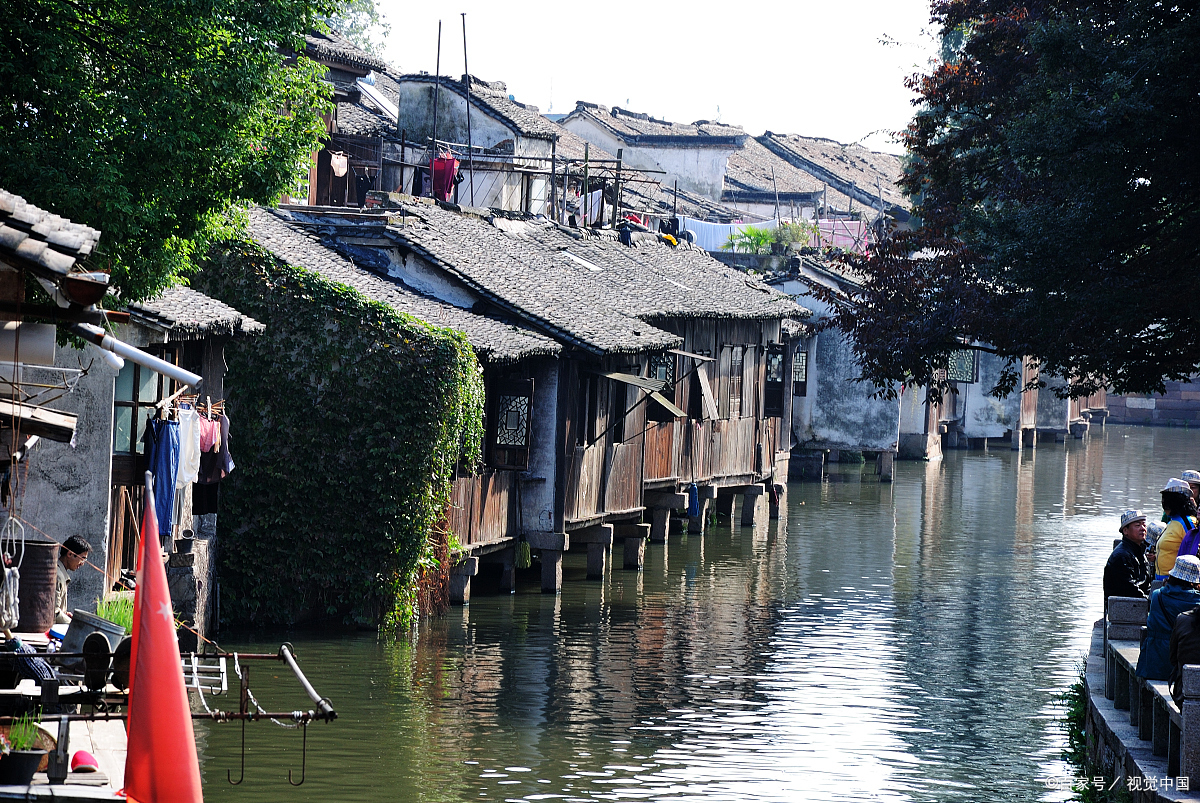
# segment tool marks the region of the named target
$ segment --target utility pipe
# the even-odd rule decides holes
[[[199,386],[202,380],[200,376],[153,356],[111,336],[99,327],[84,323],[77,323],[69,326],[68,330],[104,350],[194,388]]]

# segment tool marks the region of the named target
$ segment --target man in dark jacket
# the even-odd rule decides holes
[[[1170,681],[1172,697],[1181,708],[1183,704],[1182,679],[1183,666],[1189,664],[1200,664],[1200,606],[1177,615],[1170,637],[1169,650],[1171,669]]]
[[[1120,530],[1122,539],[1113,550],[1106,564],[1103,577],[1104,606],[1107,611],[1108,597],[1113,596],[1146,598],[1152,577],[1145,555],[1146,545],[1146,516],[1139,510],[1128,510],[1122,514]]]

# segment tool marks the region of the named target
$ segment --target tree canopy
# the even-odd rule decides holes
[[[39,206],[104,232],[92,267],[112,272],[114,286],[130,301],[148,297],[193,268],[193,261],[215,238],[228,234],[228,210],[244,203],[272,203],[292,185],[325,129],[320,115],[330,107],[321,67],[308,59],[285,54],[303,52],[303,35],[338,8],[336,0],[166,0],[150,3],[127,0],[13,0],[0,20],[0,185]]]
[[[946,47],[942,59],[907,83],[917,93],[915,117],[902,137],[910,153],[900,185],[914,200],[920,227],[891,236],[869,258],[857,261],[862,290],[846,298],[834,322],[852,335],[867,378],[882,389],[904,381],[939,388],[936,371],[963,342],[982,343],[1012,361],[997,391],[1007,391],[1017,384],[1020,357],[1034,357],[1043,372],[1065,377],[1076,396],[1105,384],[1121,392],[1162,390],[1165,379],[1186,379],[1200,366],[1200,162],[1192,151],[1200,125],[1200,17],[1194,4],[1165,4],[1150,0],[1077,3],[1064,0],[935,0],[931,8]]]

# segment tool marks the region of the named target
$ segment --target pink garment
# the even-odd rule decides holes
[[[221,425],[219,420],[210,420],[201,414],[198,421],[200,432],[200,452],[207,452],[218,451],[221,440]]]

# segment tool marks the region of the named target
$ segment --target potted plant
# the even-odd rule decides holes
[[[8,733],[0,750],[4,754],[0,761],[0,785],[28,786],[43,759],[47,754],[46,750],[36,748],[42,733],[38,725],[41,712],[37,714],[26,714],[13,720],[8,729]]]

